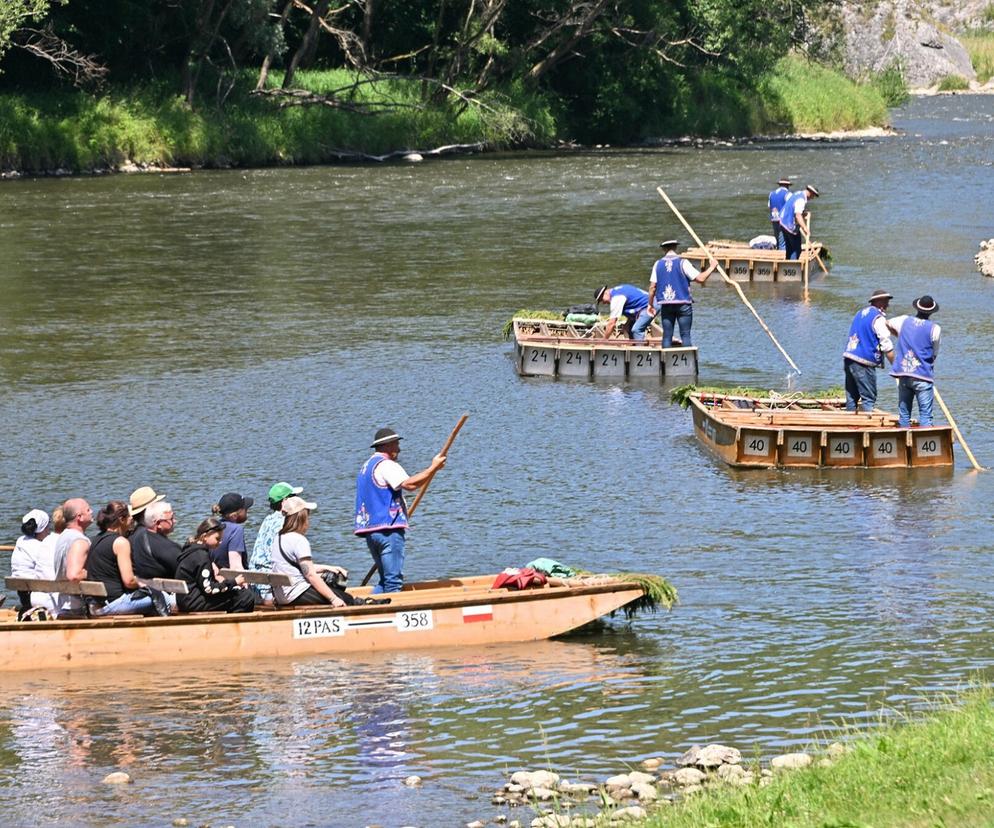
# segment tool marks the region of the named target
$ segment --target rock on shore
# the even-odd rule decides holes
[[[985,276],[994,278],[994,238],[980,242],[980,251],[975,257],[975,261],[978,271]]]

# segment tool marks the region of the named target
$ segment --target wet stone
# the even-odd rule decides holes
[[[106,784],[127,784],[133,781],[130,775],[124,772],[112,772],[103,778],[102,782]]]
[[[662,758],[654,758],[656,757],[643,760],[641,764],[643,768],[649,771],[653,771],[662,766],[663,762]]]
[[[647,814],[646,810],[639,806],[632,806],[619,809],[612,814],[610,818],[612,822],[641,820],[645,818]]]
[[[652,784],[656,781],[656,777],[651,774],[635,771],[631,771],[628,775],[630,782],[635,783]]]
[[[625,788],[629,787],[631,783],[631,777],[627,774],[621,774],[610,777],[605,781],[605,785],[608,789],[615,788]]]
[[[694,766],[700,768],[715,768],[723,764],[739,764],[741,760],[741,753],[737,749],[717,744],[703,746],[693,746],[677,760],[676,764],[682,766]]]
[[[422,781],[421,777],[416,775],[412,775],[407,777],[403,780],[403,784],[408,787],[417,787],[421,785]]]
[[[774,770],[793,770],[807,767],[811,765],[813,761],[813,757],[806,753],[790,753],[775,757],[771,760],[771,768]]]
[[[172,825],[176,828],[184,828],[189,825],[189,820],[185,818],[180,817],[172,820]]]
[[[703,782],[707,775],[695,768],[689,767],[681,768],[681,769],[674,774],[674,780],[678,785],[683,786],[699,785]]]

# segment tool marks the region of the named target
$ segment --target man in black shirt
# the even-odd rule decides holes
[[[163,501],[150,504],[145,510],[143,521],[146,531],[133,534],[130,539],[133,572],[138,579],[147,580],[154,578],[175,578],[181,547],[167,537],[175,527],[175,518],[171,505]],[[167,594],[171,606],[175,606],[175,596]]]

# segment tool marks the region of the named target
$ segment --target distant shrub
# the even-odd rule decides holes
[[[895,62],[871,79],[871,86],[879,92],[889,107],[899,106],[907,101],[909,97],[908,89],[900,62]]]
[[[994,74],[994,32],[986,30],[974,30],[958,37],[960,41],[969,53],[973,67],[980,82],[985,84]]]

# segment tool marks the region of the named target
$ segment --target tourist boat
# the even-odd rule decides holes
[[[846,413],[843,399],[761,398],[692,391],[686,398],[692,412],[696,437],[723,461],[736,468],[801,467],[866,467],[870,468],[951,466],[953,462],[953,437],[951,425],[906,429],[897,427],[897,417],[886,412]]]
[[[661,344],[661,331],[655,322],[644,341],[603,337],[605,321],[589,325],[542,319],[514,318],[513,325],[517,371],[523,376],[569,377],[587,379],[675,379],[696,378],[698,371],[697,347],[681,347],[663,348]]]
[[[454,646],[472,646],[540,640],[567,633],[621,608],[627,613],[656,603],[643,583],[609,576],[551,580],[545,586],[516,591],[490,589],[496,575],[410,583],[386,605],[364,605],[335,609],[328,606],[260,610],[245,614],[201,613],[149,618],[128,617],[18,622],[13,611],[0,611],[0,673],[58,668],[104,668],[113,666],[236,658],[282,657]],[[350,590],[355,595],[369,595],[371,587]]]
[[[821,242],[813,241],[803,245],[800,259],[787,261],[784,250],[753,249],[747,242],[723,240],[716,240],[707,242],[707,248],[693,247],[680,254],[701,270],[710,263],[711,255],[715,258],[732,280],[744,282],[807,282],[810,269],[816,267],[827,273],[827,251]]]

